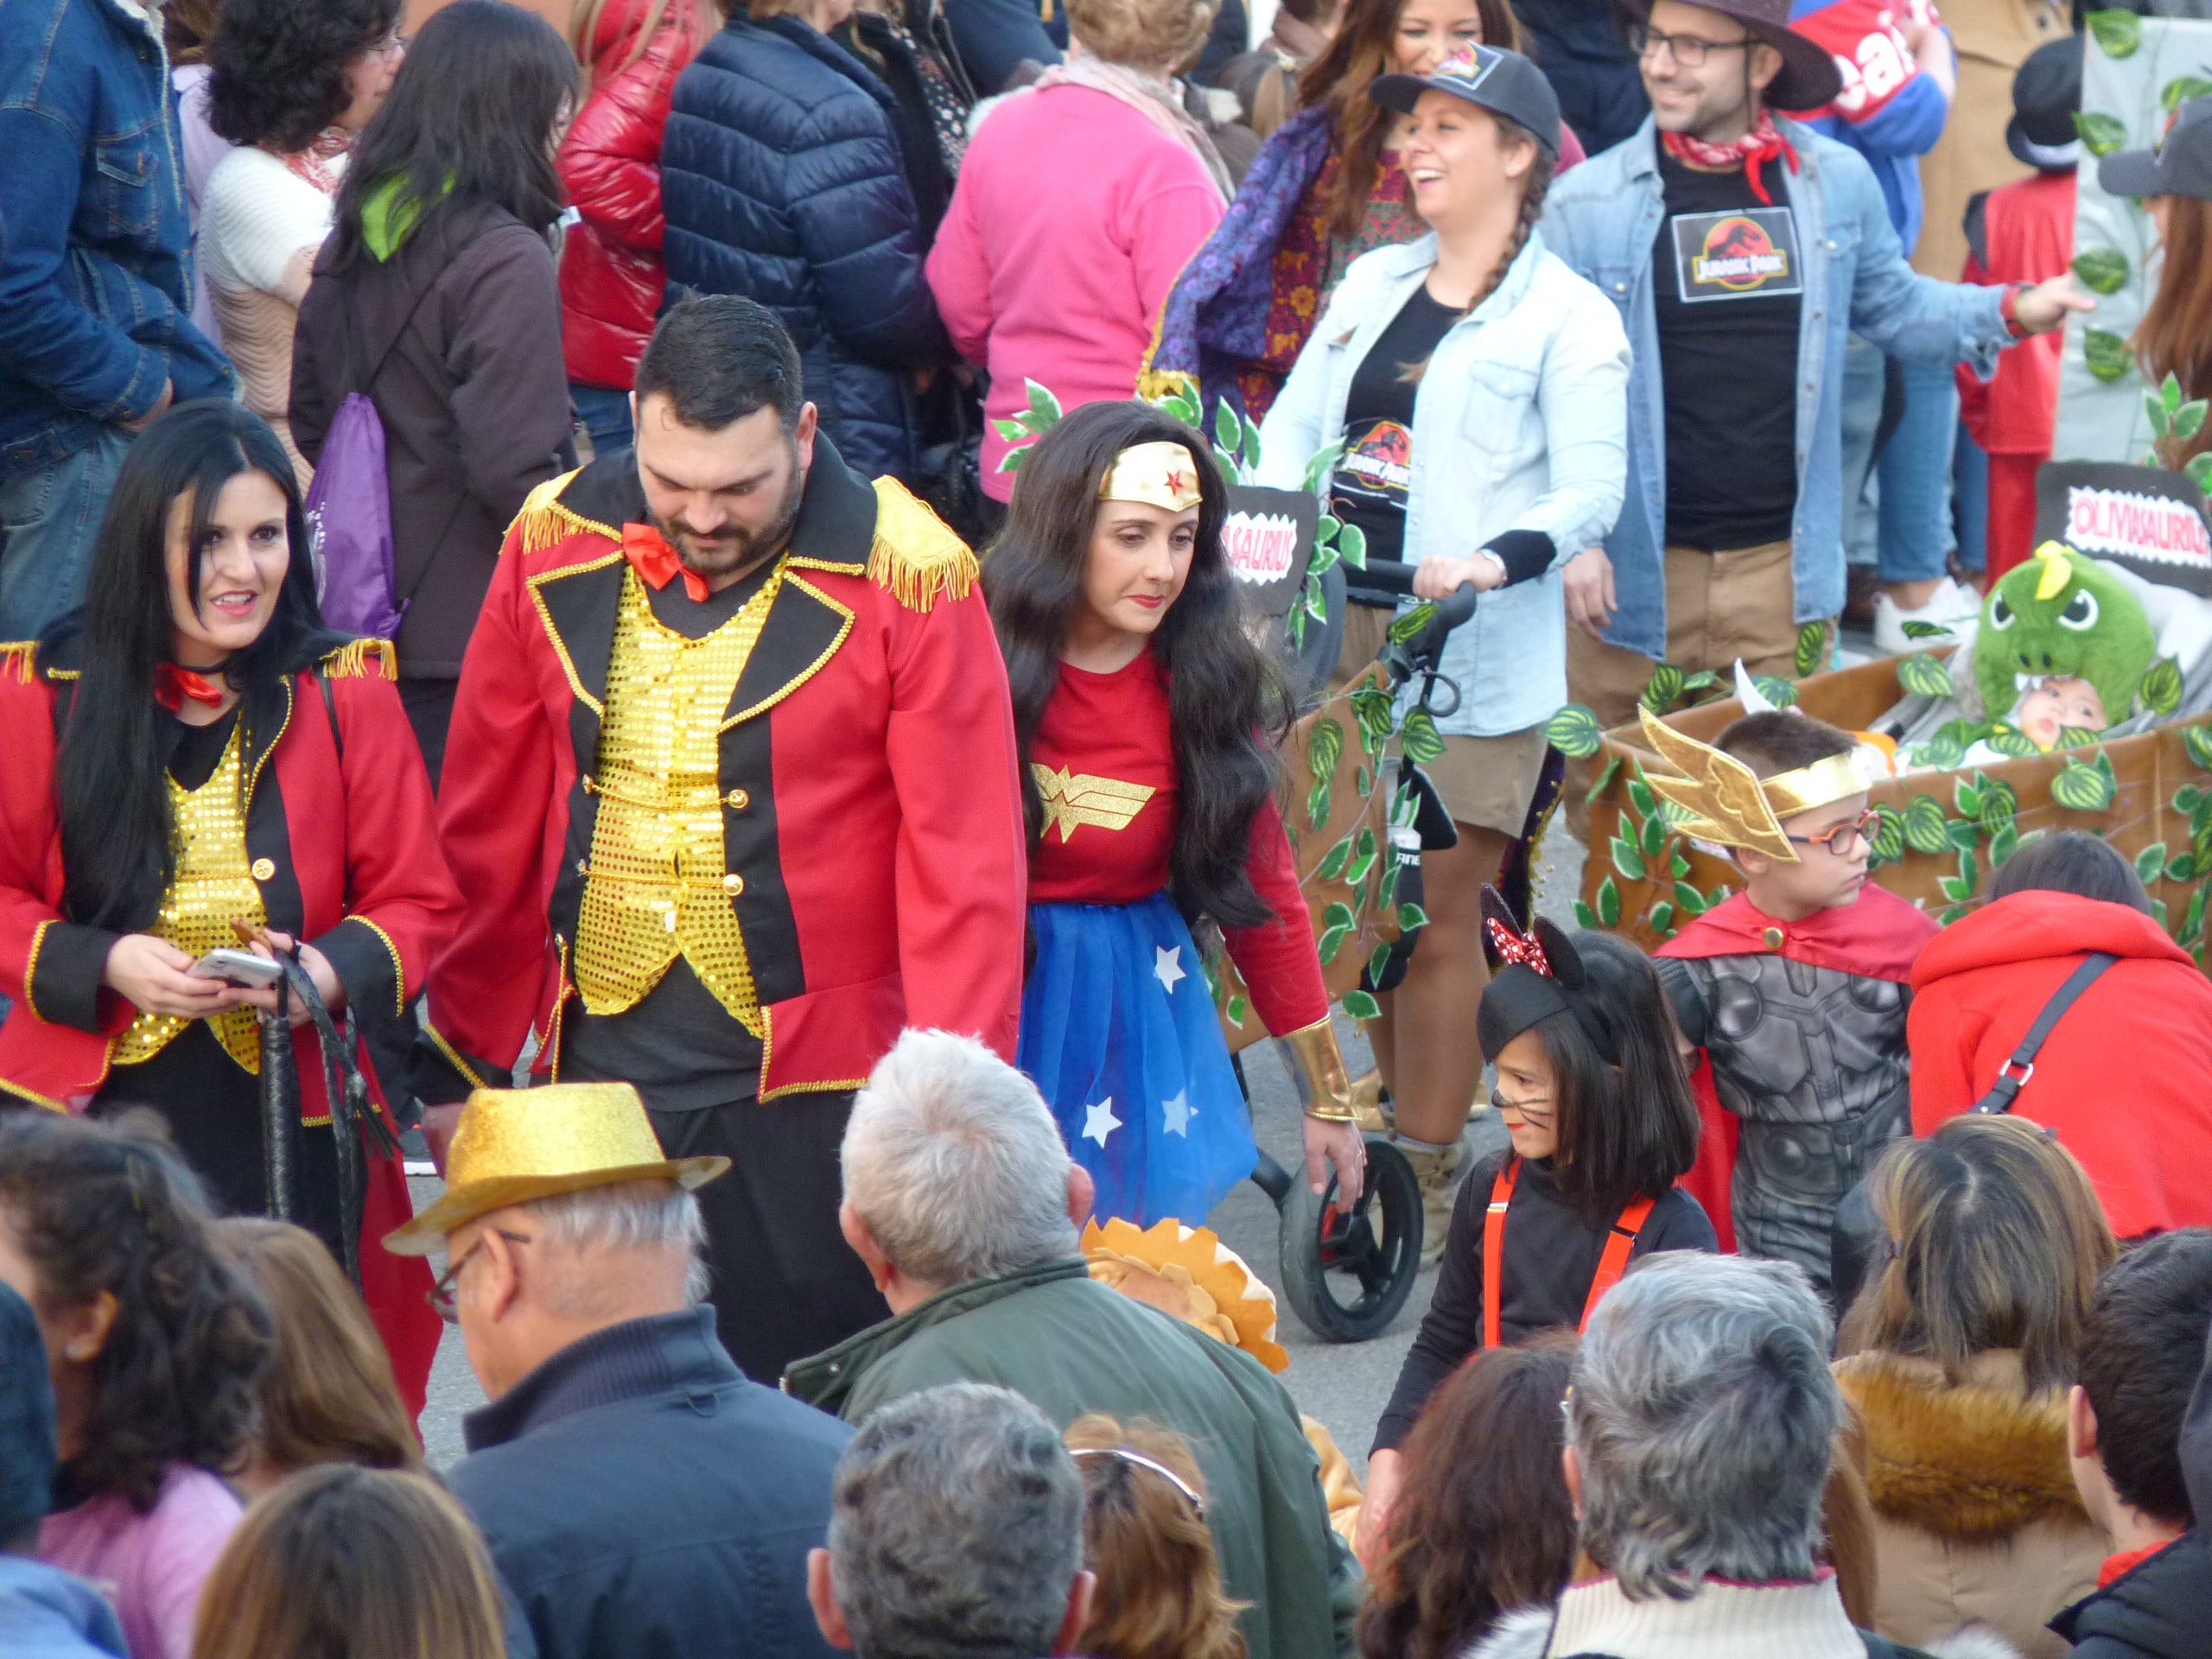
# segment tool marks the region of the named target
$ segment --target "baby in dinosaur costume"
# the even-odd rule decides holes
[[[2083,727],[2098,732],[2127,716],[2157,651],[2153,629],[2136,596],[2105,567],[2052,541],[2039,546],[2034,557],[2000,578],[1986,601],[1973,650],[1974,671],[1987,718],[2007,720],[2046,751],[2056,745],[2062,727]]]

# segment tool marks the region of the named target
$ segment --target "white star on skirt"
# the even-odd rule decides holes
[[[1085,1105],[1086,1120],[1081,1138],[1093,1139],[1103,1148],[1111,1133],[1122,1126],[1122,1122],[1113,1115],[1113,1100],[1108,1096],[1099,1103]]]
[[[1156,947],[1154,976],[1161,984],[1165,991],[1172,995],[1177,982],[1188,976],[1179,966],[1179,946],[1174,947]]]
[[[1198,1114],[1187,1103],[1187,1090],[1179,1090],[1176,1095],[1162,1103],[1166,1133],[1187,1138],[1189,1121]]]

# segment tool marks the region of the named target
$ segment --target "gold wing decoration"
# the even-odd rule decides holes
[[[1111,831],[1125,830],[1155,791],[1155,788],[1086,773],[1071,774],[1066,768],[1053,769],[1033,761],[1032,767],[1044,806],[1046,834],[1057,826],[1064,845],[1077,826],[1090,825]]]
[[[1646,780],[1661,797],[1693,814],[1691,820],[1676,826],[1684,835],[1731,847],[1752,849],[1783,862],[1797,862],[1797,855],[1782,830],[1758,779],[1743,762],[1671,728],[1639,706],[1643,731],[1660,756],[1685,776],[1681,778],[1647,772]]]

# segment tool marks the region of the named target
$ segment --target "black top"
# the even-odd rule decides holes
[[[1558,1192],[1548,1161],[1523,1161],[1506,1215],[1505,1255],[1500,1279],[1500,1337],[1509,1345],[1550,1327],[1579,1327],[1611,1224],[1592,1227]],[[1434,1294],[1377,1427],[1373,1449],[1395,1449],[1404,1441],[1428,1397],[1447,1376],[1483,1345],[1484,1223],[1496,1178],[1510,1150],[1485,1158],[1470,1171],[1455,1200]],[[1717,1235],[1696,1199],[1678,1186],[1656,1201],[1631,1250],[1630,1260],[1669,1249],[1717,1250]]]
[[[1330,511],[1338,518],[1358,526],[1366,537],[1368,561],[1402,562],[1403,556],[1405,512],[1410,480],[1416,384],[1406,377],[1409,367],[1426,363],[1448,329],[1465,314],[1436,301],[1423,285],[1415,289],[1355,370],[1348,392],[1344,418],[1344,452],[1334,475]]]
[[[167,771],[178,787],[193,791],[204,785],[219,764],[238,721],[242,704],[237,704],[213,722],[200,726],[189,725],[173,715],[164,716],[175,729]]]
[[[756,1094],[763,1054],[761,1042],[731,1016],[680,955],[654,986],[634,1007],[617,1016],[594,1016],[584,1011],[581,1001],[563,1016],[561,1076],[570,1081],[631,1081],[652,1110],[688,1110],[727,1104]],[[775,566],[772,561],[730,586],[696,602],[690,599],[680,575],[647,594],[656,620],[687,639],[701,639],[728,621],[765,584]]]
[[[1802,280],[1795,215],[1777,185],[1785,174],[1779,162],[1762,169],[1776,203],[1761,206],[1742,169],[1717,174],[1689,168],[1662,151],[1659,162],[1666,212],[1654,247],[1654,299],[1665,399],[1666,542],[1714,552],[1753,547],[1791,537],[1796,496],[1796,391]]]
[[[791,1656],[792,1659],[832,1659],[805,1602],[806,1553],[825,1539],[831,1471],[852,1431],[833,1418],[745,1379],[716,1341],[709,1307],[623,1322],[586,1337],[544,1361],[498,1401],[469,1414],[463,1424],[470,1454],[450,1471],[448,1483],[480,1528],[512,1605],[524,1612],[543,1659],[658,1659],[667,1655]]]
[[[2051,1618],[2049,1627],[2074,1644],[2072,1659],[2199,1659],[2206,1652],[2205,1632],[2212,1628],[2212,1559],[2203,1531],[2192,1531]]]

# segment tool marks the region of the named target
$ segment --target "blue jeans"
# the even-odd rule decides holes
[[[1949,365],[1885,359],[1876,348],[1853,335],[1847,346],[1843,410],[1844,544],[1851,563],[1876,565],[1885,583],[1932,580],[1944,575],[1953,542],[1950,497],[1950,464],[1959,410],[1955,380]],[[1902,417],[1876,461],[1872,451],[1883,407],[1885,376],[1901,376],[1905,397]]]
[[[594,456],[602,456],[618,449],[631,447],[634,440],[628,392],[571,381],[569,387],[578,414],[591,439]]]
[[[1989,459],[1961,420],[1956,430],[1954,461],[1956,495],[1955,507],[1960,563],[1967,571],[1979,573],[1986,571],[1988,512]]]
[[[46,467],[15,475],[0,483],[0,640],[26,640],[36,638],[48,623],[80,603],[90,553],[132,435],[118,427],[107,427],[86,447]]]

